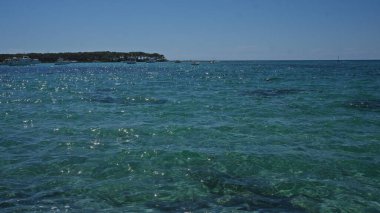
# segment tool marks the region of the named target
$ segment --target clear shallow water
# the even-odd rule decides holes
[[[333,61],[264,61],[260,62],[223,62],[193,66],[187,63],[124,64],[114,63],[74,64],[64,66],[45,64],[28,67],[16,67],[0,66],[0,211],[44,212],[48,211],[75,212],[101,210],[112,212],[128,211],[173,212],[235,212],[246,211],[271,212],[380,212],[380,61],[344,61],[338,64]]]

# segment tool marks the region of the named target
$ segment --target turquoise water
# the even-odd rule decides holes
[[[90,212],[94,211],[121,212],[239,212],[249,211],[264,212],[380,212],[380,61],[267,61],[243,62],[235,61],[193,66],[188,63],[160,63],[148,64],[98,63],[57,66],[50,64],[21,67],[0,66],[0,212]]]

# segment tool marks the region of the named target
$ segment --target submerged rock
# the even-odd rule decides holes
[[[241,177],[235,177],[231,175],[218,171],[214,169],[207,168],[205,169],[196,169],[190,171],[190,175],[195,179],[199,181],[211,191],[214,193],[223,194],[232,194],[236,193],[237,194],[243,192],[252,192],[256,193],[258,192],[262,193],[266,190],[270,190],[271,188],[270,184],[266,181],[262,179],[249,177],[239,178]]]
[[[190,175],[195,179],[207,187],[211,194],[218,196],[213,202],[219,205],[227,207],[235,207],[240,210],[264,212],[303,212],[302,209],[292,204],[292,198],[275,196],[271,194],[272,189],[271,185],[267,181],[260,179],[248,177],[241,178],[239,177],[235,177],[226,173],[220,172],[214,169],[208,168],[203,168],[201,169],[191,170]]]

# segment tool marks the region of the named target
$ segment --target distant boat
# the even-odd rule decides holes
[[[338,64],[341,63],[339,55],[337,61]]]
[[[214,60],[209,61],[210,64],[215,64],[217,62]]]
[[[23,66],[32,65],[40,63],[41,62],[37,59],[31,59],[31,58],[27,56],[22,56],[24,57],[20,58],[15,57],[11,59],[6,59],[4,62],[5,65],[14,66]]]
[[[55,65],[64,65],[72,63],[73,62],[65,60],[62,58],[60,58],[56,61]]]
[[[181,63],[181,61],[179,60],[175,60],[174,63]]]
[[[190,64],[196,66],[200,65],[200,62],[195,61]]]

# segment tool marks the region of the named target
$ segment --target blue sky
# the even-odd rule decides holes
[[[257,60],[268,59],[272,60],[301,59],[337,59],[338,55],[342,59],[380,59],[380,0],[183,0],[59,0],[0,0],[0,53],[100,51],[139,51],[163,53],[168,59],[180,59]]]

